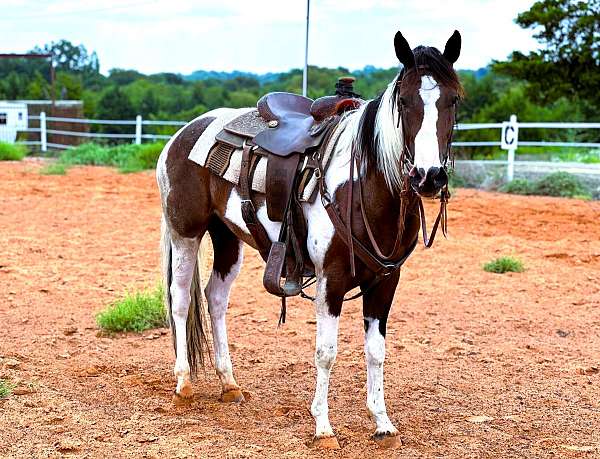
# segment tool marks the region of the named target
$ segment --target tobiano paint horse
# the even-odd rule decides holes
[[[412,50],[400,32],[394,37],[395,53],[404,68],[380,96],[343,115],[338,128],[342,130],[323,180],[335,203],[345,203],[351,188],[349,166],[353,151],[358,159],[353,172],[354,183],[360,181],[364,203],[352,203],[357,208],[351,220],[351,229],[357,239],[368,245],[367,220],[382,251],[388,253],[399,247],[398,253],[407,257],[416,244],[421,218],[417,208],[421,197],[434,197],[447,187],[447,166],[457,104],[462,95],[462,89],[453,67],[460,54],[461,36],[456,30],[447,42],[443,53],[433,47],[420,46]],[[210,123],[233,109],[217,109],[203,115],[188,124],[172,137],[163,150],[157,166],[157,177],[162,203],[162,243],[167,303],[176,354],[174,373],[177,380],[176,398],[187,399],[193,396],[191,376],[204,361],[207,342],[201,307],[201,285],[197,261],[201,239],[207,231],[213,243],[214,263],[205,291],[211,324],[215,368],[222,385],[222,401],[238,402],[244,399],[234,375],[228,347],[226,319],[230,289],[240,270],[244,244],[257,248],[242,218],[238,188],[188,159],[192,147]],[[338,326],[345,294],[356,287],[362,288],[367,374],[367,408],[375,424],[374,440],[393,441],[398,433],[387,414],[384,399],[384,371],[386,324],[399,278],[399,268],[369,289],[375,274],[356,258],[352,277],[347,245],[334,228],[321,200],[304,204],[303,211],[308,229],[306,244],[316,275],[316,389],[311,411],[316,423],[314,445],[325,447],[338,446],[328,415],[328,388],[331,369],[336,359]],[[272,240],[277,240],[280,224],[268,219],[263,197],[258,195],[258,217]]]

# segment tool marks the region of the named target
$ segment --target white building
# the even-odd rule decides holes
[[[0,101],[0,141],[3,142],[14,143],[17,135],[17,131],[27,129],[28,125],[28,115],[27,104],[23,102]]]

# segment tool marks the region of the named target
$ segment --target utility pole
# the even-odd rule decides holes
[[[308,53],[309,31],[309,26],[310,4],[310,0],[307,0],[306,17],[306,23],[305,46],[305,57],[303,73],[303,82],[302,95],[306,97],[307,93],[308,63]]]

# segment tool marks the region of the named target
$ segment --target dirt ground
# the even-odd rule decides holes
[[[65,176],[39,176],[37,162],[0,164],[0,376],[17,384],[16,394],[0,402],[0,457],[226,457],[598,457],[600,453],[600,202],[513,196],[460,189],[450,203],[450,239],[437,241],[433,250],[418,249],[406,263],[388,327],[385,381],[388,413],[400,432],[404,446],[395,450],[380,450],[370,438],[374,427],[367,414],[361,302],[347,302],[342,313],[338,358],[333,372],[330,391],[330,417],[342,450],[326,453],[309,448],[314,423],[309,412],[315,381],[313,361],[315,325],[310,301],[289,301],[287,325],[277,329],[279,302],[261,289],[262,261],[249,249],[243,271],[233,290],[228,318],[234,372],[251,399],[240,406],[219,403],[220,388],[212,367],[195,382],[196,398],[189,408],[172,405],[174,355],[167,329],[109,337],[98,336],[94,315],[126,290],[154,286],[158,280],[159,201],[152,172],[125,176],[106,168],[74,168]],[[483,272],[482,263],[501,255],[517,255],[526,265],[525,273],[500,275]]]

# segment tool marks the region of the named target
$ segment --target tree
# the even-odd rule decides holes
[[[69,41],[64,39],[57,42],[53,42],[46,44],[43,48],[35,47],[32,52],[52,54],[54,64],[57,70],[61,70],[69,72],[86,73],[90,73],[94,74],[99,72],[99,61],[96,52],[88,53],[84,45],[75,46]]]
[[[508,61],[495,63],[494,69],[501,73],[525,80],[529,83],[528,93],[541,102],[552,102],[563,96],[589,104],[596,109],[600,107],[600,94],[598,90],[600,86],[600,0],[539,0],[529,10],[520,14],[515,21],[522,27],[537,30],[534,36],[544,48],[526,55],[515,51]]]
[[[130,70],[115,68],[109,70],[109,75],[108,79],[110,82],[119,86],[127,85],[134,82],[139,79],[143,78],[146,76],[135,70]]]
[[[98,102],[96,110],[96,116],[101,119],[126,120],[133,120],[137,114],[128,96],[119,87],[113,86],[105,92]],[[108,132],[132,133],[132,126],[126,125],[109,125],[101,127]]]
[[[152,88],[146,90],[140,105],[140,109],[142,116],[147,117],[151,114],[156,113],[159,109],[159,103],[154,91]]]

